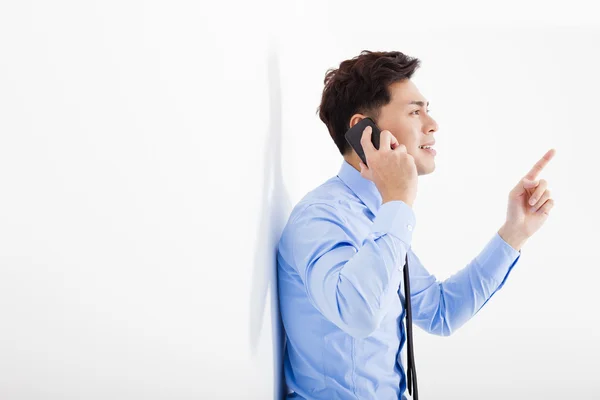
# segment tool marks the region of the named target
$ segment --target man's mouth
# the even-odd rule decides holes
[[[435,149],[434,150],[433,145],[420,145],[419,148],[434,156],[438,154],[437,153]]]

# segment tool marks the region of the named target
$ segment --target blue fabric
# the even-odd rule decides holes
[[[382,205],[380,195],[374,183],[362,177],[359,172],[344,160],[338,174],[307,194],[294,208],[284,229],[277,249],[279,301],[287,342],[284,357],[285,380],[290,391],[288,399],[401,399],[407,387],[401,354],[405,341],[403,270],[405,256],[408,252],[413,323],[431,334],[447,336],[454,332],[478,312],[481,308],[503,285],[521,255],[496,233],[482,250],[468,265],[441,283],[427,271],[410,247],[416,220],[412,208],[402,201],[391,201]]]

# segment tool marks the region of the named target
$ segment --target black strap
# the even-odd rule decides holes
[[[408,269],[408,255],[406,255],[406,262],[404,268],[404,283],[405,293],[406,315],[407,345],[407,360],[408,364],[407,369],[407,388],[410,395],[411,393],[413,400],[418,400],[417,378],[414,358],[414,354],[412,332],[412,314],[410,296],[410,285]]]

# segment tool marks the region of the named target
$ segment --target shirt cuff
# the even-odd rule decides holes
[[[505,278],[521,255],[521,251],[518,251],[511,246],[497,233],[496,233],[481,252],[480,254],[476,256],[476,260],[485,275],[491,277],[498,283],[503,282]]]
[[[377,238],[386,234],[390,234],[398,238],[410,247],[412,236],[416,223],[416,218],[413,209],[404,202],[400,200],[396,200],[387,202],[381,205],[375,218],[372,227],[372,232]]]

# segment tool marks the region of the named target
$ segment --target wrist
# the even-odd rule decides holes
[[[498,231],[498,233],[503,240],[507,243],[513,248],[519,252],[523,246],[526,242],[528,238],[524,235],[517,229],[512,228],[504,224]]]

